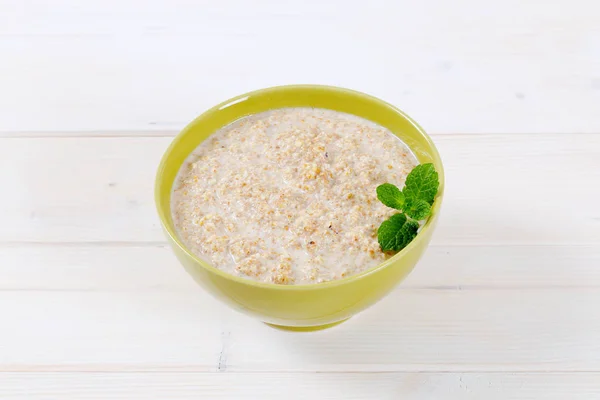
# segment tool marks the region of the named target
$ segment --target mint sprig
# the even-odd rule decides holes
[[[403,211],[393,215],[381,224],[378,230],[378,241],[382,251],[399,251],[408,245],[418,233],[419,221],[424,219],[430,215],[432,206],[439,187],[439,177],[432,163],[417,165],[409,174],[406,179],[405,186],[402,191],[393,184],[385,183],[377,187],[377,198],[386,206]]]

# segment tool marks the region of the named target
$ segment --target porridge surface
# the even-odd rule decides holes
[[[307,284],[339,279],[365,270],[381,263],[389,256],[381,252],[377,239],[377,229],[382,222],[396,212],[377,201],[376,186],[386,182],[402,187],[407,175],[417,163],[413,154],[399,139],[386,129],[362,118],[330,110],[306,108],[288,108],[274,110],[246,117],[224,127],[209,137],[189,156],[179,172],[171,198],[172,213],[178,236],[190,250],[216,267],[228,273],[260,281],[281,284]]]

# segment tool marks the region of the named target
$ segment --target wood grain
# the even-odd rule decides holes
[[[77,399],[83,400],[100,399],[196,399],[200,397],[214,399],[281,399],[283,395],[288,399],[304,399],[308,396],[324,400],[341,399],[362,399],[373,398],[385,400],[405,399],[410,400],[481,400],[529,400],[542,398],[546,400],[587,400],[596,398],[600,390],[600,374],[595,373],[433,373],[111,373],[0,373],[0,397],[8,400]]]
[[[9,323],[0,330],[0,371],[254,371],[399,372],[422,371],[438,372],[485,371],[600,371],[600,346],[597,339],[600,329],[600,315],[597,311],[600,289],[537,289],[444,291],[406,288],[395,291],[378,304],[335,329],[311,334],[302,334],[282,332],[230,310],[200,290],[176,292],[142,292],[0,291],[0,314]]]
[[[244,0],[210,1],[156,1],[113,0],[98,2],[55,1],[51,7],[41,0],[5,1],[0,2],[0,88],[0,132],[30,132],[140,130],[179,129],[205,109],[238,94],[263,87],[295,83],[314,83],[344,86],[376,95],[402,108],[432,133],[541,133],[574,132],[600,133],[600,117],[596,111],[600,100],[600,32],[597,15],[590,11],[590,0],[504,1],[490,5],[486,2],[430,0],[417,2],[378,0],[351,6],[340,0],[299,2],[268,0],[253,1],[251,7]]]

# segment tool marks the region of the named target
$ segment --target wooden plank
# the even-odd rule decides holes
[[[600,169],[596,168],[600,154],[600,135],[565,135],[455,135],[434,137],[447,167],[446,194],[440,222],[433,242],[438,245],[559,244],[593,245],[600,242],[600,209],[590,206],[586,199],[600,198]],[[164,238],[158,223],[153,201],[153,179],[161,154],[172,139],[163,137],[103,138],[92,138],[0,139],[0,179],[8,188],[0,200],[0,242],[163,242]]]
[[[0,332],[0,372],[85,371],[108,372],[131,371],[277,371],[382,372],[541,371],[554,372],[577,371],[600,372],[600,315],[597,311],[600,295],[599,289],[478,290],[456,291],[405,289],[396,291],[371,309],[330,330],[306,334],[281,332],[226,308],[201,291],[163,292],[142,292],[0,291],[0,314],[5,322]]]
[[[427,288],[446,290],[477,290],[511,288],[527,289],[534,288],[575,288],[596,287],[600,282],[600,246],[522,246],[518,245],[496,246],[466,246],[431,246],[416,268],[402,285],[402,287]]]
[[[0,291],[155,291],[196,291],[196,285],[183,269],[167,246],[97,246],[64,244],[64,245],[0,247],[0,264],[2,272]],[[398,289],[425,289],[455,291],[460,290],[550,289],[557,288],[600,288],[600,246],[510,246],[431,246],[417,267]]]
[[[492,400],[530,400],[534,399],[555,400],[587,400],[595,398],[600,391],[600,374],[595,373],[364,373],[147,373],[0,373],[0,397],[8,400],[75,399],[79,400],[96,399],[166,399],[177,400],[205,398],[216,399],[281,399],[283,394],[288,399],[304,399],[308,396],[320,399],[363,399],[372,398],[383,399],[432,400],[436,399],[455,400],[483,399]]]
[[[589,12],[590,0],[512,1],[497,2],[491,7],[485,2],[430,0],[411,3],[374,0],[359,7],[346,7],[345,1],[305,1],[300,8],[296,2],[265,0],[248,3],[242,0],[202,2],[156,0],[140,7],[138,1],[111,1],[96,2],[56,1],[51,8],[41,0],[16,2],[0,1],[0,88],[0,131],[122,130],[179,129],[202,111],[234,95],[267,86],[296,83],[314,83],[340,85],[371,93],[404,109],[432,133],[600,132],[600,117],[597,112],[600,95],[598,43],[600,39],[596,14]]]
[[[153,246],[74,246],[68,245],[0,247],[0,264],[2,272],[0,283],[0,290],[31,291],[182,291],[196,290],[197,286],[183,269],[167,245]]]
[[[61,138],[57,139],[0,139],[0,180],[13,190],[3,192],[1,215],[3,222],[0,232],[0,241],[43,241],[47,242],[66,241],[140,241],[165,240],[157,220],[153,198],[154,176],[161,156],[171,138],[108,138],[71,139]]]

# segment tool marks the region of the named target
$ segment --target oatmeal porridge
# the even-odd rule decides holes
[[[376,189],[379,184],[389,182],[401,187],[417,161],[406,145],[385,128],[359,117],[330,110],[307,108],[289,108],[274,110],[245,117],[215,132],[188,157],[178,174],[171,198],[172,215],[178,236],[191,251],[217,268],[231,274],[264,282],[280,284],[307,284],[335,280],[361,272],[379,264],[389,256],[381,251],[377,238],[377,230],[381,222],[397,212],[377,201]]]

